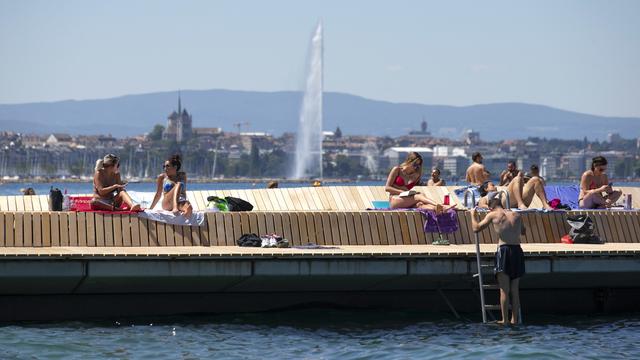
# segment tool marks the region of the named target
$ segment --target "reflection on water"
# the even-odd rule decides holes
[[[3,358],[151,358],[155,359],[198,358],[301,358],[320,359],[488,358],[640,358],[640,318],[639,314],[611,317],[541,317],[532,319],[524,326],[508,328],[468,321],[436,320],[423,313],[415,312],[345,311],[321,309],[215,316],[198,316],[152,319],[123,319],[112,321],[6,325],[0,328],[0,347],[3,351]]]

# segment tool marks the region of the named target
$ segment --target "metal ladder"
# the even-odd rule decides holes
[[[478,285],[483,323],[487,323],[487,315],[489,311],[497,311],[501,310],[500,304],[495,305],[493,304],[486,304],[484,290],[498,290],[499,288],[497,284],[485,284],[483,277],[483,269],[489,268],[493,268],[493,265],[487,264],[482,264],[481,259],[480,246],[478,233],[474,233],[476,256],[477,272],[472,276],[478,278]],[[468,195],[471,195],[473,208],[476,204],[475,199],[475,195],[472,190],[467,189],[464,194],[464,204],[468,209],[472,208],[468,204]],[[504,190],[499,190],[499,196],[505,195],[507,204],[509,207],[510,201],[508,192]],[[520,322],[522,322],[521,309],[518,309]],[[490,313],[489,313],[494,320],[496,318]]]

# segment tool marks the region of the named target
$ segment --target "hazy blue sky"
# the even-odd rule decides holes
[[[11,103],[112,97],[126,94],[183,89],[289,90],[302,88],[308,43],[315,24],[322,18],[325,28],[325,89],[390,101],[456,105],[501,102],[528,102],[599,115],[640,116],[640,1],[273,1],[0,1],[0,103]]]

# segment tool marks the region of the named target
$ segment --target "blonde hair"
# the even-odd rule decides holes
[[[422,166],[424,163],[422,156],[419,153],[415,152],[409,152],[404,162],[400,164],[400,167],[405,167],[403,166],[411,165],[418,161],[420,161],[421,165],[418,171],[419,175],[419,180],[422,176]]]
[[[119,159],[116,155],[111,154],[107,154],[101,159],[97,159],[95,167],[95,171],[100,171],[104,169],[105,167],[112,166],[118,163]]]

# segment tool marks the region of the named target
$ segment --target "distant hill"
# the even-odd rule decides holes
[[[492,140],[533,136],[569,139],[604,139],[609,132],[618,132],[625,138],[640,137],[640,118],[605,117],[566,111],[545,106],[519,103],[501,103],[460,107],[379,101],[342,93],[327,92],[324,99],[324,130],[333,130],[339,125],[344,134],[386,135],[397,136],[419,128],[422,117],[428,121],[429,129],[435,136],[460,137],[464,130],[471,128],[481,132],[481,139]],[[65,132],[73,134],[87,134],[108,133],[119,137],[140,134],[150,131],[155,124],[166,124],[166,118],[177,106],[177,92],[160,92],[147,94],[131,95],[108,99],[0,105],[0,130],[45,134],[53,132]],[[193,115],[194,127],[221,127],[227,131],[235,131],[233,124],[239,122],[251,122],[247,131],[267,131],[277,135],[287,131],[296,132],[302,93],[289,91],[275,92],[263,92],[216,90],[182,91],[182,105]]]

